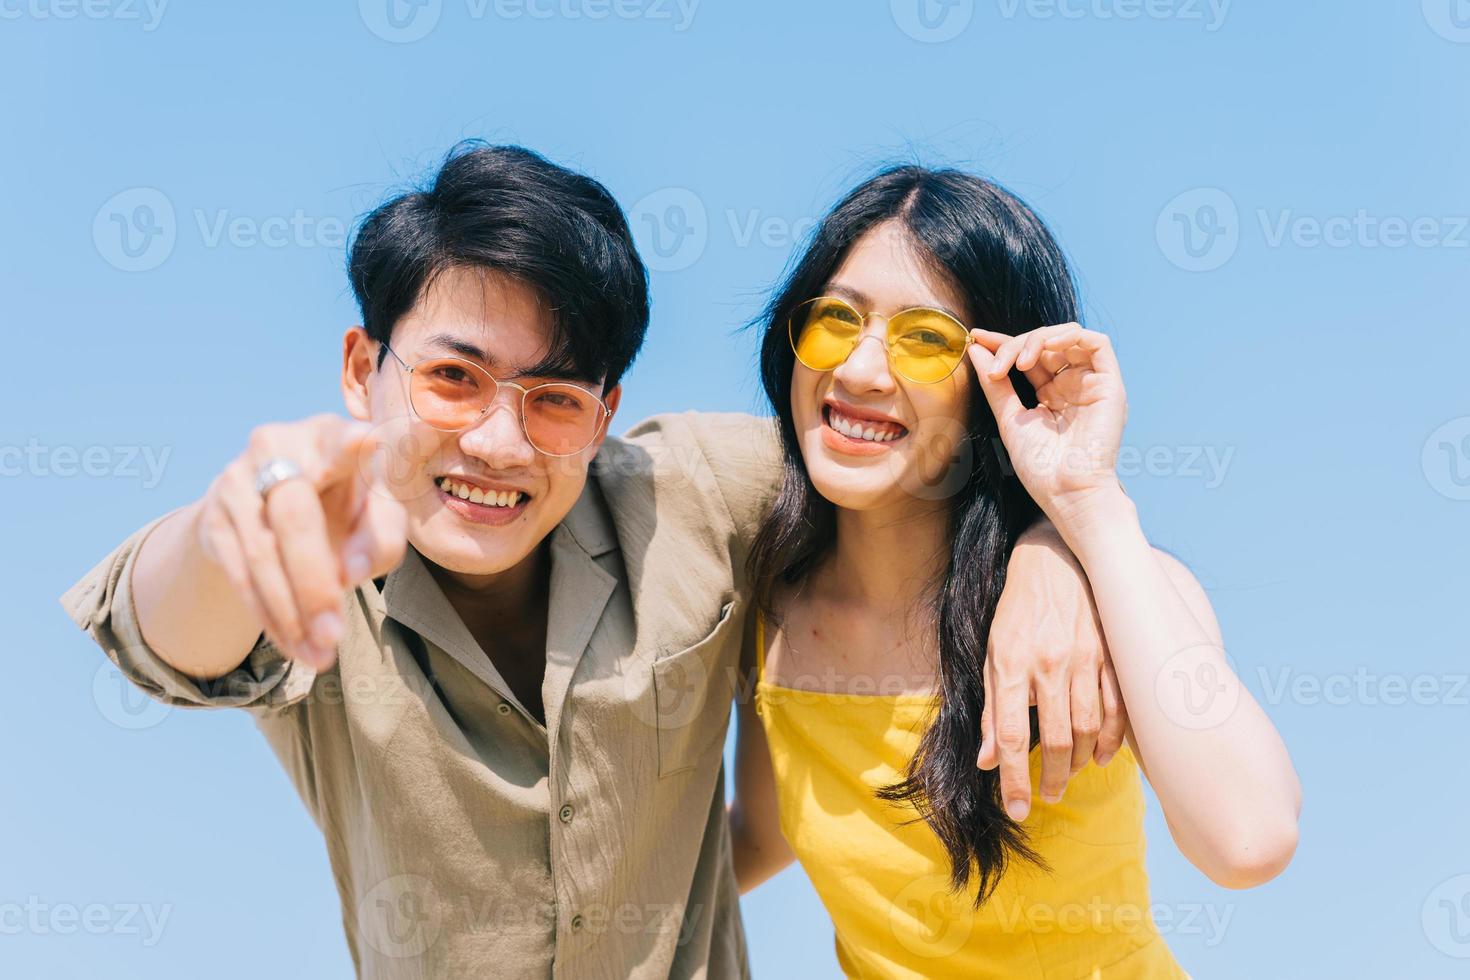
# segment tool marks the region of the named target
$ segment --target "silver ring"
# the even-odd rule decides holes
[[[304,476],[303,472],[297,464],[288,459],[279,457],[268,460],[257,470],[255,487],[259,495],[263,498],[280,483]]]

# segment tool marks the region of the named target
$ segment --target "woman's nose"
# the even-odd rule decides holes
[[[834,378],[850,391],[870,391],[881,392],[891,390],[894,384],[889,365],[888,350],[884,336],[871,332],[865,332],[849,356],[834,372]]]

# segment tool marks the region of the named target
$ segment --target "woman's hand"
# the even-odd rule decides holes
[[[982,769],[1000,768],[1002,796],[1008,813],[1016,820],[1025,819],[1031,804],[1029,704],[1037,707],[1042,754],[1041,795],[1051,803],[1060,799],[1069,779],[1093,759],[1104,766],[1121,747],[1127,725],[1127,715],[1084,571],[1053,528],[1044,520],[1022,534],[1007,565],[1006,583],[991,627],[985,665],[985,701],[981,720],[982,742],[977,764]]]
[[[1015,337],[984,330],[972,330],[969,354],[1019,480],[1037,503],[1064,532],[1099,491],[1117,491],[1116,462],[1127,412],[1126,397],[1119,367],[1107,336],[1072,323],[1044,327]],[[1023,405],[1008,375],[1012,367],[1021,371],[1037,392],[1039,404],[1029,410]]]

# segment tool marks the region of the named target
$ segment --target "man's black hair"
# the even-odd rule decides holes
[[[554,332],[549,359],[541,365],[566,376],[614,387],[635,358],[645,336],[649,317],[648,280],[621,208],[601,183],[555,164],[525,148],[468,141],[453,148],[428,186],[391,199],[370,213],[359,226],[349,249],[348,272],[367,335],[386,344],[395,326],[441,272],[457,267],[497,271],[532,286],[553,314]]]

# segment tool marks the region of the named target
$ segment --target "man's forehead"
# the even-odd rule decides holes
[[[598,385],[600,378],[587,378],[558,330],[553,310],[534,287],[496,270],[457,266],[444,269],[427,284],[414,307],[395,330],[394,345],[405,347],[420,355],[447,354],[474,360],[503,378],[520,376]]]

